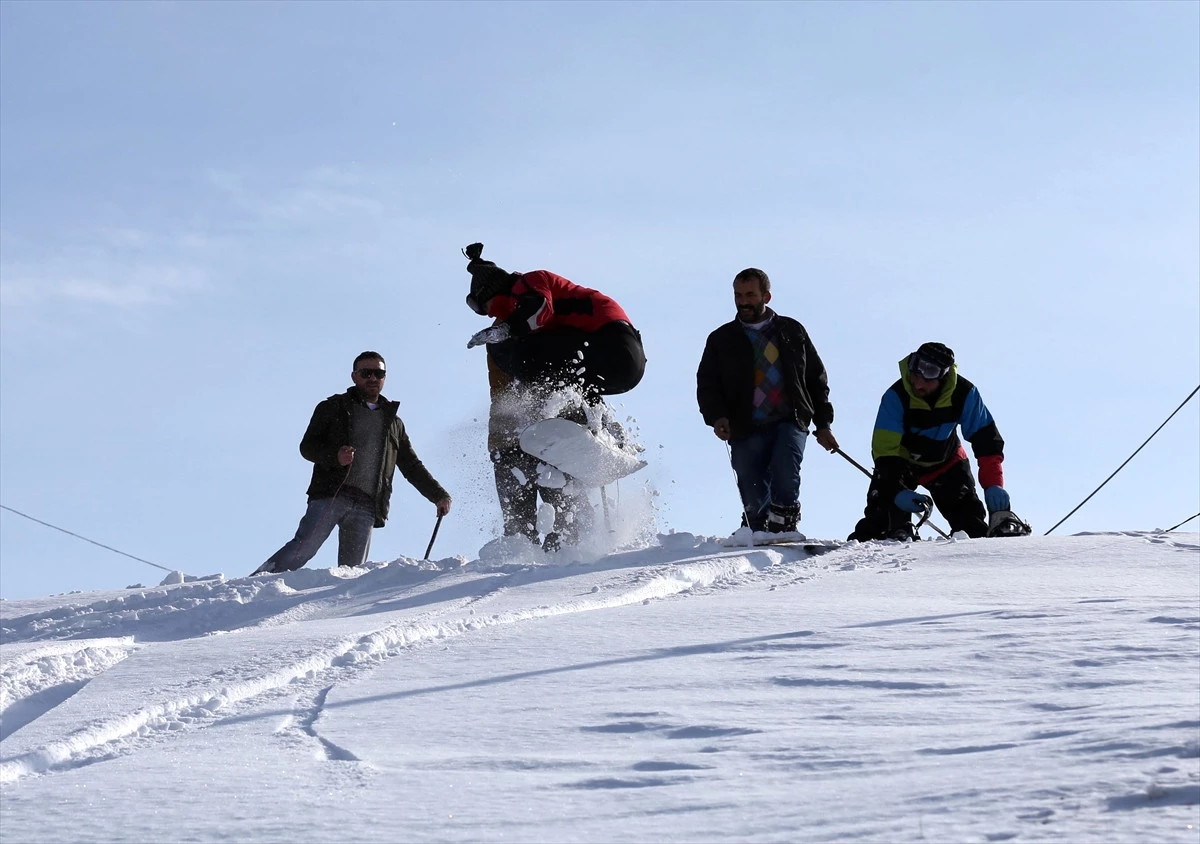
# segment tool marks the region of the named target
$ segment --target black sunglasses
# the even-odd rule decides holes
[[[372,368],[357,369],[357,373],[362,379],[373,378],[380,380],[384,379],[386,376],[386,372],[384,369]]]

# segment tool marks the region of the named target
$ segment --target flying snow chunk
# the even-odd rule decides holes
[[[543,534],[547,534],[553,531],[557,512],[551,504],[543,502],[538,510],[536,522],[536,527],[539,533]]]
[[[536,481],[536,485],[550,489],[563,489],[567,484],[567,478],[560,470],[547,464],[538,464],[538,475]]]

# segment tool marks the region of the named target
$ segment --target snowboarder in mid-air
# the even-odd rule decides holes
[[[528,388],[500,369],[490,354],[487,363],[491,402],[488,429],[488,451],[493,465],[495,486],[502,514],[504,537],[523,536],[532,543],[541,544],[538,527],[538,499],[554,508],[556,523],[573,537],[588,527],[587,491],[548,487],[534,482],[539,476],[539,459],[521,449],[519,435],[533,420],[529,417],[537,403],[530,395]],[[544,547],[552,551],[561,546],[560,537],[554,530],[546,535]]]
[[[579,400],[530,410],[530,420],[558,415],[590,427],[595,435],[604,432],[618,444],[624,443],[624,433],[609,413],[602,396],[621,394],[633,389],[643,378],[646,360],[640,335],[622,307],[613,298],[545,270],[510,272],[482,258],[483,243],[474,243],[462,249],[472,281],[465,303],[476,313],[493,318],[493,325],[471,336],[467,348],[485,344],[492,363],[514,383],[505,389],[527,393],[531,402],[545,402],[553,396],[576,394]],[[580,526],[586,523],[578,506],[569,506],[556,517],[555,528],[547,537],[545,546],[551,550],[577,539]],[[493,451],[500,498],[512,500],[513,492],[504,480],[517,467],[524,477],[523,456],[510,448],[505,456]],[[506,526],[510,530],[527,520],[523,517]]]
[[[577,386],[587,401],[598,404],[603,396],[621,394],[633,389],[643,377],[646,360],[640,335],[621,306],[610,297],[594,289],[583,287],[549,271],[509,272],[480,257],[484,246],[475,242],[464,249],[472,284],[466,302],[474,312],[494,318],[496,324],[475,334],[468,343],[468,348],[484,344],[502,370],[526,384],[558,387]]]
[[[917,538],[911,515],[927,515],[934,504],[948,521],[953,532],[962,531],[971,537],[1028,535],[1032,529],[1012,512],[1009,493],[1005,490],[1002,465],[1004,442],[976,386],[958,373],[953,351],[942,343],[927,342],[899,362],[901,377],[884,393],[877,416],[872,441],[874,468],[864,515],[849,538],[858,540],[891,539],[908,540]],[[964,448],[958,437],[958,427],[972,447],[978,466],[987,512],[980,501]],[[930,491],[929,497],[914,490],[921,485]]]

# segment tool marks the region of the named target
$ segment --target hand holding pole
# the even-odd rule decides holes
[[[849,462],[869,477],[873,477],[871,472],[870,472],[839,448],[834,451],[843,457]],[[926,521],[926,524],[944,538],[949,538],[949,535],[945,532],[933,522]]]

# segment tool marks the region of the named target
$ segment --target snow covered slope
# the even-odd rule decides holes
[[[163,586],[0,603],[0,826],[5,841],[833,841],[1196,841],[1200,831],[1200,545],[1194,532],[901,544],[853,544],[813,558],[797,547],[731,548],[692,534],[663,535],[656,544],[577,564],[535,554],[425,563],[404,559],[350,571],[308,570],[256,578],[212,578]]]

